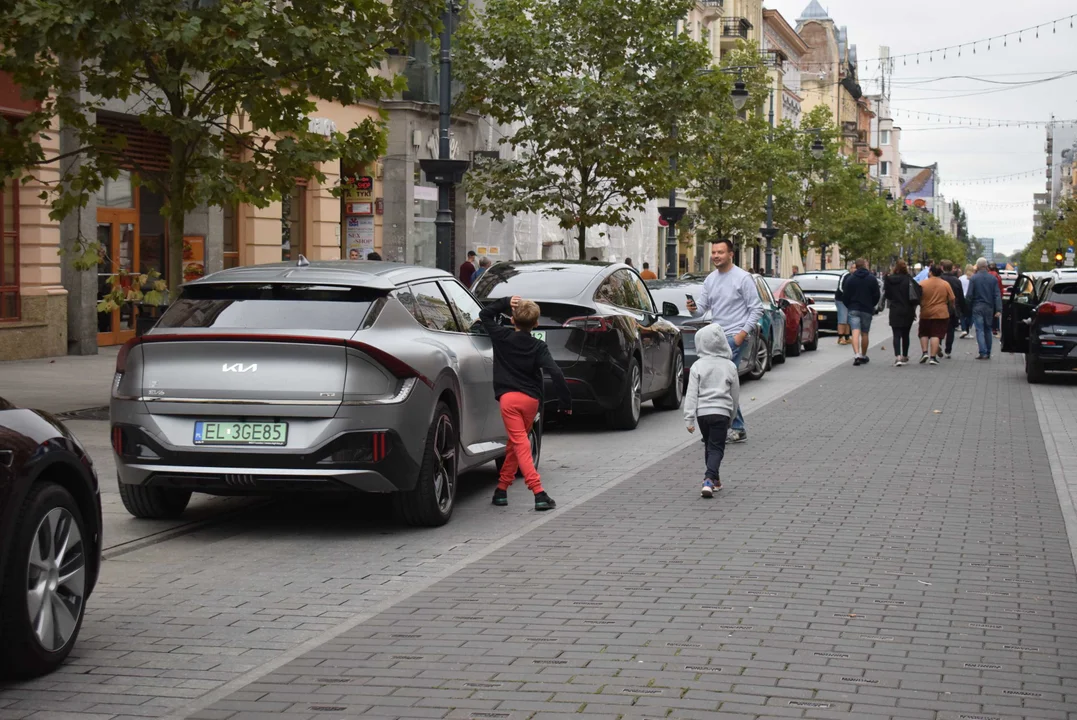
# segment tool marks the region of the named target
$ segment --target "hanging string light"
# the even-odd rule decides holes
[[[974,178],[966,178],[954,180],[939,179],[940,184],[955,185],[977,185],[996,184],[1010,180],[1032,177],[1045,172],[1045,167],[1037,168],[1037,169],[1004,175]]]
[[[909,110],[892,106],[891,111],[896,115],[900,115],[930,122],[946,122],[953,125],[956,120],[958,125],[969,123],[975,123],[980,127],[984,122],[990,127],[1044,127],[1048,126],[1069,127],[1077,127],[1077,119],[1057,120],[1025,120],[990,118],[970,116],[964,116]]]

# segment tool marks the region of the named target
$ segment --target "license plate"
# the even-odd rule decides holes
[[[531,333],[533,337],[541,341],[546,341],[546,331],[532,331]]]
[[[827,316],[824,314],[819,314],[818,317],[819,320],[822,321],[826,320]]]
[[[287,423],[271,422],[234,422],[196,421],[194,431],[194,445],[243,445],[284,446],[287,441]]]

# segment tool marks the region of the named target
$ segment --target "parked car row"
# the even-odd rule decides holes
[[[1046,380],[1048,372],[1077,372],[1077,273],[1066,273],[1057,271],[1020,273],[1006,293],[1001,324],[1001,342],[1003,352],[1024,353],[1026,376],[1029,383],[1041,383]]]

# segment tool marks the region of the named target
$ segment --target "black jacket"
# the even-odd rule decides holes
[[[530,333],[503,326],[497,320],[498,315],[511,313],[511,298],[506,297],[494,301],[482,309],[479,316],[483,326],[492,339],[494,357],[493,380],[495,395],[497,399],[510,392],[520,392],[543,402],[543,369],[549,373],[556,389],[561,410],[571,410],[571,393],[561,370],[553,359],[545,342],[536,339]]]
[[[945,273],[941,276],[951,287],[955,296],[955,308],[957,312],[956,318],[965,317],[968,313],[968,309],[962,286],[961,285],[959,276],[955,273]]]
[[[906,274],[892,274],[887,276],[884,281],[884,295],[889,304],[889,323],[891,327],[900,328],[910,327],[914,324],[916,317],[916,305],[910,298],[910,287],[915,281],[910,275]]]
[[[846,276],[841,284],[842,301],[850,311],[864,312],[873,314],[879,302],[881,293],[877,279],[867,268],[861,268]]]

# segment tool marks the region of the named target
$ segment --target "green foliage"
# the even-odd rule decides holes
[[[1019,253],[1018,264],[1021,270],[1047,270],[1055,268],[1054,254],[1060,248],[1064,254],[1070,246],[1070,242],[1077,243],[1077,198],[1069,197],[1061,200],[1059,210],[1049,209],[1041,211],[1040,224],[1031,242]],[[1048,262],[1042,262],[1043,251],[1047,252]],[[1062,218],[1057,214],[1062,211]]]
[[[161,278],[161,274],[155,270],[148,273],[132,273],[123,270],[107,279],[108,291],[99,302],[96,308],[98,312],[110,312],[119,308],[126,303],[153,305],[161,305],[164,301],[166,288],[166,284]]]
[[[388,49],[431,34],[442,3],[431,0],[326,0],[282,6],[275,0],[143,0],[136,3],[117,0],[10,0],[0,6],[0,69],[10,72],[28,96],[42,103],[39,110],[12,127],[0,119],[0,178],[52,161],[38,139],[56,120],[74,136],[81,162],[65,165],[61,184],[53,189],[53,217],[62,217],[84,206],[106,177],[116,178],[120,167],[133,164],[142,183],[165,197],[164,213],[170,218],[169,286],[179,286],[182,268],[183,215],[201,204],[222,205],[241,202],[263,207],[289,192],[299,178],[325,180],[317,164],[339,158],[350,164],[369,161],[385,151],[384,127],[374,120],[327,136],[312,131],[308,121],[318,98],[347,105],[383,98],[400,88],[400,83],[372,73],[384,60]],[[145,128],[171,139],[167,171],[159,172],[139,165],[126,136],[107,136],[92,120],[100,109],[126,103]],[[85,238],[75,257],[93,257],[97,251]]]
[[[462,24],[457,34],[456,77],[462,85],[461,106],[489,116],[510,130],[499,142],[512,150],[513,159],[479,160],[464,181],[471,204],[499,220],[514,213],[535,212],[556,218],[562,228],[576,230],[580,255],[584,257],[587,229],[597,225],[628,226],[634,211],[672,187],[669,156],[684,145],[669,136],[674,113],[688,122],[701,94],[700,71],[710,63],[709,51],[684,33],[674,38],[674,23],[685,16],[694,2],[683,0],[489,0],[483,13]]]

